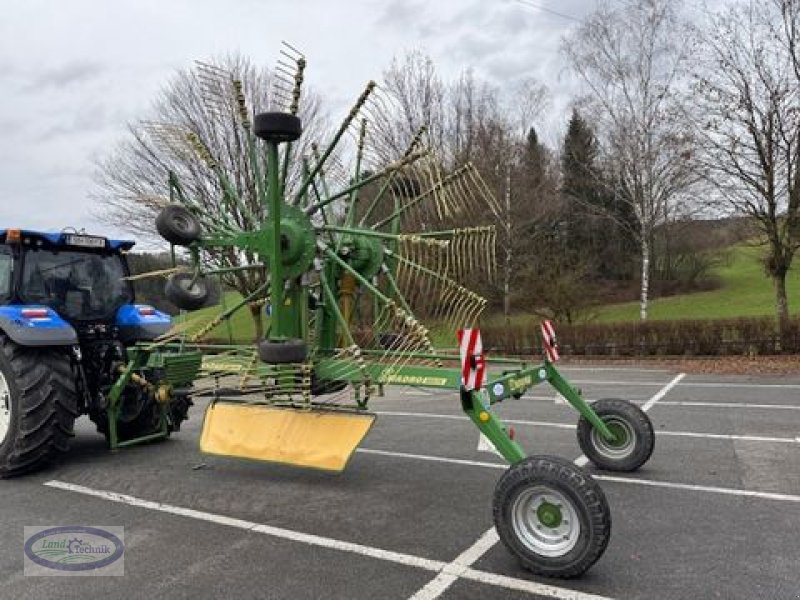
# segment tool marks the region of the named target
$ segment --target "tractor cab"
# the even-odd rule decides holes
[[[68,233],[42,233],[23,230],[0,230],[0,303],[7,305],[45,306],[52,309],[63,319],[74,324],[87,321],[115,321],[117,310],[134,301],[133,288],[127,280],[128,270],[123,252],[134,246],[132,241],[110,240],[102,237]]]
[[[134,245],[133,241],[108,239],[104,237],[68,232],[55,233],[13,229],[0,230],[0,307],[4,308],[0,315],[13,318],[37,314],[39,320],[29,323],[31,330],[48,325],[53,328],[62,321],[71,328],[82,341],[87,337],[118,337],[124,341],[150,340],[166,332],[172,323],[170,317],[148,306],[134,305],[134,290],[127,278],[129,274],[125,253]],[[49,316],[51,323],[44,322]]]

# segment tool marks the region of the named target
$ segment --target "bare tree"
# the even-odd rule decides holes
[[[786,277],[800,242],[800,51],[797,44],[800,33],[800,3],[795,0],[746,1],[710,18],[702,33],[702,44],[694,74],[695,113],[701,117],[697,130],[702,132],[703,150],[702,159],[722,196],[735,210],[750,217],[757,224],[766,244],[765,268],[775,287],[776,311],[781,332],[785,333],[788,325],[789,311],[786,293]]]
[[[392,104],[388,108],[385,121],[373,124],[379,129],[374,134],[383,137],[382,146],[386,147],[389,153],[395,155],[404,151],[409,140],[424,126],[427,130],[429,142],[439,155],[443,156],[444,108],[446,87],[438,74],[434,63],[430,56],[418,50],[406,53],[400,58],[395,57],[383,74],[384,82],[382,87],[388,94]]]
[[[259,199],[256,172],[266,176],[266,167],[262,153],[251,152],[244,126],[254,113],[270,109],[272,74],[268,69],[256,67],[245,57],[233,55],[178,72],[162,89],[148,115],[129,125],[129,136],[97,164],[96,178],[98,203],[103,205],[98,217],[115,226],[145,238],[155,239],[154,218],[168,200],[168,174],[173,173],[181,184],[183,193],[202,209],[202,219],[221,219],[237,230],[258,230],[265,217],[265,208]],[[323,126],[319,114],[319,104],[314,96],[305,93],[300,111],[306,133],[295,152],[306,153],[308,143]],[[266,272],[262,269],[232,271],[223,277],[223,282],[246,296],[261,288],[265,283]],[[211,266],[221,268],[251,265],[258,262],[252,253],[223,248],[211,254]],[[251,308],[258,338],[262,338],[263,328],[260,308],[254,304]],[[218,175],[220,171],[225,174],[241,203],[232,202]],[[299,173],[288,173],[286,186],[291,187]],[[192,149],[191,136],[195,136],[204,150],[197,152],[198,144]]]
[[[625,4],[602,5],[564,40],[562,48],[574,71],[588,89],[586,103],[598,125],[598,135],[611,177],[605,180],[620,202],[629,206],[637,227],[631,233],[636,237],[640,250],[641,266],[640,315],[643,320],[647,318],[654,231],[673,211],[677,203],[696,181],[697,176],[692,163],[693,140],[684,123],[680,106],[684,89],[683,77],[692,45],[678,15],[679,3],[672,0],[635,0]]]
[[[542,252],[537,258],[535,241],[538,225],[552,213],[555,180],[549,155],[534,137],[532,144],[529,136],[533,126],[547,105],[548,89],[535,79],[525,79],[514,86],[497,88],[477,78],[469,69],[452,81],[445,81],[439,75],[431,58],[420,51],[413,51],[394,61],[384,75],[386,89],[395,109],[381,133],[389,146],[401,147],[392,139],[403,140],[423,125],[428,126],[428,136],[440,159],[448,169],[471,163],[475,165],[497,198],[503,211],[497,223],[500,233],[498,237],[501,279],[498,285],[486,284],[485,292],[501,304],[506,318],[511,314],[513,297],[527,297],[526,307],[530,306],[530,291],[525,284],[531,277],[530,262],[541,261]],[[471,226],[470,221],[456,225]]]

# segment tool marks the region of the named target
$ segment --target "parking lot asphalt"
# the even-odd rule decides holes
[[[0,598],[102,595],[107,598],[416,598],[430,600],[437,598],[798,598],[800,588],[800,377],[683,376],[669,371],[583,367],[563,370],[587,398],[620,397],[647,407],[657,435],[654,457],[635,474],[603,473],[588,466],[607,494],[614,522],[608,551],[582,578],[564,581],[535,577],[521,568],[492,532],[491,503],[494,486],[505,468],[499,456],[479,451],[477,430],[460,412],[457,394],[426,389],[388,388],[386,397],[372,399],[371,409],[379,415],[376,424],[343,473],[339,474],[201,455],[197,445],[205,400],[199,399],[186,426],[170,440],[110,453],[88,419],[79,420],[71,452],[55,465],[36,475],[0,482]],[[23,575],[23,526],[69,524],[125,527],[125,575],[121,577],[27,577]],[[576,412],[545,385],[496,407],[497,414],[511,424],[529,454],[554,454],[574,460],[582,456],[575,437]]]

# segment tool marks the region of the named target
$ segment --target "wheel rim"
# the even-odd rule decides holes
[[[11,397],[10,388],[6,379],[2,372],[0,372],[0,445],[4,442],[8,434],[11,422]]]
[[[515,533],[519,540],[533,552],[542,556],[553,557],[563,556],[574,548],[580,535],[581,527],[577,512],[573,504],[560,492],[544,486],[536,486],[521,492],[514,501],[511,511],[511,522]]]
[[[596,429],[592,429],[591,434],[592,443],[599,454],[607,458],[618,460],[629,456],[633,451],[636,445],[637,437],[635,430],[631,427],[629,423],[623,419],[616,417],[608,417],[603,420],[609,430],[614,434],[617,440],[611,441],[606,440]]]
[[[181,214],[173,214],[173,223],[176,228],[184,234],[188,232],[191,228],[191,223],[189,219],[185,215]]]
[[[189,279],[180,281],[180,285],[184,291],[191,295],[195,297],[199,297],[203,295],[204,291],[201,285],[197,281],[193,281]]]

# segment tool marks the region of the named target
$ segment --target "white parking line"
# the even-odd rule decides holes
[[[627,371],[645,373],[671,372],[671,369],[646,368],[626,367],[590,367],[588,366],[584,367],[564,365],[558,369],[561,371],[567,371],[584,370],[601,372],[602,371]]]
[[[439,574],[411,597],[410,600],[432,600],[439,597],[443,593],[470,567],[486,553],[500,539],[493,526],[479,538],[476,543],[463,552],[451,562],[445,566]]]
[[[592,477],[598,480],[653,487],[659,487],[682,490],[772,500],[796,503],[800,503],[800,495],[766,492],[750,490],[655,480],[640,478],[604,475],[592,473]],[[499,463],[454,459],[444,457],[359,448],[356,452],[406,459],[472,466],[501,470],[507,469],[509,465]]]
[[[469,548],[450,563],[432,580],[412,596],[408,600],[434,600],[440,597],[457,579],[462,578],[482,583],[554,598],[562,600],[612,600],[605,597],[514,578],[473,569],[470,567],[500,540],[494,527],[484,533],[473,546]]]
[[[755,388],[788,389],[800,389],[800,384],[778,384],[744,383],[722,382],[705,382],[683,381],[680,387],[698,387],[721,388]],[[663,382],[653,381],[621,381],[599,380],[579,380],[570,380],[570,383],[577,384],[595,385],[616,386],[640,386],[651,387],[664,385]]]
[[[783,410],[800,410],[800,405],[774,404],[745,403],[725,402],[709,402],[687,401],[664,401],[659,403],[659,406],[672,406],[695,407],[726,408],[770,409]]]
[[[734,434],[722,434],[702,432],[673,431],[669,430],[658,430],[654,434],[661,436],[700,438],[716,440],[733,440],[772,443],[800,443],[800,438]],[[469,422],[469,418],[461,415],[452,415],[432,413],[423,413],[392,411],[376,411],[375,414],[379,416],[391,416],[417,418],[429,418]],[[569,430],[576,430],[576,424],[545,421],[538,421],[514,419],[503,419],[504,423],[510,424]],[[581,463],[575,463],[581,466],[588,464],[585,462]]]
[[[48,487],[90,496],[113,502],[218,524],[295,542],[356,554],[438,573],[437,577],[446,570],[457,579],[461,577],[493,586],[522,591],[558,599],[591,600],[603,600],[603,597],[520,579],[498,575],[469,568],[491,545],[483,549],[490,542],[495,543],[488,531],[476,544],[450,563],[320,536],[314,535],[203,511],[148,500],[129,495],[51,479],[43,484]]]
[[[728,388],[763,388],[786,389],[800,389],[800,384],[771,384],[749,383],[714,382],[692,382],[691,381],[681,383],[681,387],[705,387]]]
[[[663,399],[666,394],[687,375],[684,373],[680,373],[674,377],[671,381],[650,398],[641,408],[645,412],[649,411],[659,400]]]
[[[602,380],[586,380],[570,379],[570,384],[594,385],[617,386],[630,386],[653,387],[661,387],[665,385],[665,382],[661,381],[624,381]]]
[[[42,484],[49,487],[78,493],[132,506],[233,527],[291,541],[362,555],[377,559],[432,571],[440,571],[447,563],[410,555],[295,531],[226,516],[143,499],[125,494],[102,490],[56,480],[51,480]]]
[[[657,435],[710,439],[744,441],[771,443],[800,443],[800,437],[791,438],[785,437],[760,436],[754,435],[722,434],[686,432],[666,431],[658,431]]]
[[[542,584],[488,572],[476,570],[468,568],[461,575],[462,578],[486,584],[505,587],[505,588],[535,594],[544,594],[541,590],[543,587],[548,589],[547,595],[562,600],[611,600],[610,598],[551,586],[542,586]]]
[[[760,403],[717,402],[689,401],[665,401],[658,402],[660,407],[667,406],[709,408],[759,409],[790,410],[800,410],[800,405]],[[522,398],[527,401],[544,402],[551,404],[559,404],[565,406],[568,404],[555,402],[553,396],[530,396],[526,395]],[[648,401],[644,399],[631,399],[630,402],[637,404],[643,404]],[[588,402],[593,402],[597,398],[584,398]]]

